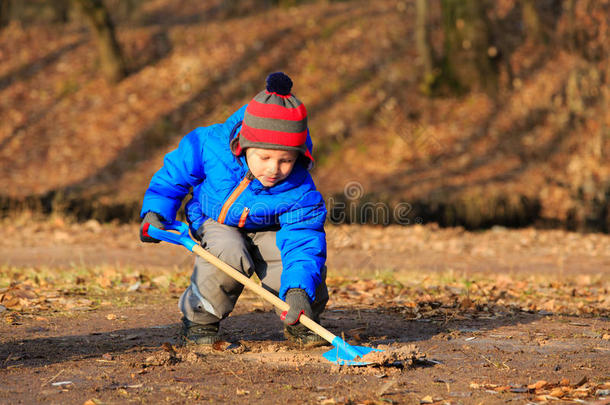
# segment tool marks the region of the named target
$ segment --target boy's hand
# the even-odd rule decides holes
[[[312,318],[312,312],[309,295],[302,289],[298,288],[292,288],[287,291],[285,302],[289,304],[290,308],[289,310],[282,313],[281,318],[286,325],[295,325],[299,320],[301,314],[305,314],[307,317]]]
[[[147,222],[160,229],[164,229],[163,221],[161,216],[154,212],[150,211],[146,213],[146,214],[141,224],[140,233],[140,238],[142,242],[154,243],[158,243],[161,241],[152,237],[144,233],[144,226]]]

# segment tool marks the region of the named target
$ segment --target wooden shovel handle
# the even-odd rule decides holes
[[[278,297],[258,284],[242,273],[227,264],[200,246],[196,245],[191,249],[196,254],[209,262],[219,269],[251,290],[265,300],[280,310],[285,311],[289,310],[289,305]],[[299,319],[300,323],[332,344],[336,336],[332,333],[305,315],[301,315]]]

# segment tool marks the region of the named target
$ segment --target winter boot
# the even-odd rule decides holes
[[[210,345],[218,342],[220,338],[218,333],[219,329],[219,322],[207,325],[195,323],[185,318],[182,318],[183,325],[182,336],[185,344],[189,344]]]
[[[300,324],[295,325],[286,325],[284,328],[284,335],[288,341],[294,344],[308,348],[329,345],[327,341],[304,326]]]

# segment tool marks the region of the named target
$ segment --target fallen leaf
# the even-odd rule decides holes
[[[554,397],[559,398],[563,397],[565,394],[563,390],[559,387],[552,389],[549,394],[550,395]]]
[[[461,301],[460,306],[460,308],[463,309],[469,309],[473,307],[474,305],[474,304],[470,298],[466,297]]]
[[[214,350],[220,351],[224,351],[232,344],[228,342],[221,340],[222,341],[215,342],[212,346]]]
[[[108,314],[106,317],[106,319],[111,320],[115,320],[117,319],[117,315],[115,314]]]
[[[362,340],[361,335],[361,333],[365,331],[367,329],[364,327],[359,327],[361,328],[356,328],[348,330],[348,334],[353,338],[358,341]]]
[[[20,307],[21,305],[21,301],[19,298],[12,296],[7,296],[11,298],[5,299],[3,299],[2,302],[3,306],[10,309],[14,309]]]
[[[433,398],[429,395],[426,396],[420,399],[420,404],[430,404],[434,403],[434,402]]]
[[[537,390],[544,388],[548,383],[544,380],[540,380],[536,382],[536,383],[528,385],[529,390],[530,389]]]

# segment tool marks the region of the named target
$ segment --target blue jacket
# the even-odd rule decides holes
[[[236,112],[224,123],[195,129],[182,139],[177,149],[166,155],[163,166],[153,177],[144,197],[141,218],[150,210],[157,213],[167,220],[173,220],[185,196],[192,190],[192,197],[185,207],[186,215],[192,231],[196,231],[208,217],[230,226],[237,226],[254,231],[274,225],[281,226],[276,235],[276,243],[281,252],[283,268],[279,296],[283,300],[288,289],[301,288],[307,292],[311,299],[315,299],[315,291],[321,280],[321,271],[326,259],[326,241],[323,227],[327,212],[322,196],[316,189],[308,170],[302,165],[297,163],[288,177],[273,187],[266,187],[249,174],[245,157],[237,157],[229,150],[232,131],[243,119],[246,105]],[[308,145],[311,150],[311,143],[308,139]]]

